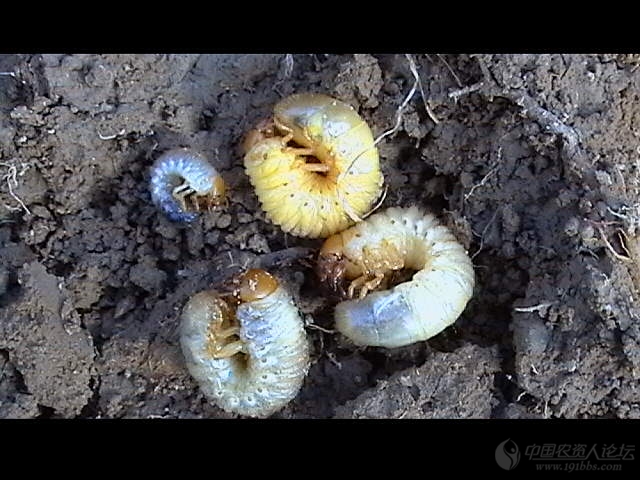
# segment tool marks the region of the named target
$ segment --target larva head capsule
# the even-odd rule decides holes
[[[270,274],[264,270],[258,269],[250,269],[238,278],[237,295],[241,302],[250,302],[265,298],[276,290],[279,284],[277,280]]]
[[[332,289],[344,293],[342,283],[345,277],[345,273],[347,268],[347,263],[344,257],[344,251],[345,245],[353,235],[353,231],[349,229],[331,236],[325,240],[320,250],[316,266],[316,272],[321,282],[328,282]]]

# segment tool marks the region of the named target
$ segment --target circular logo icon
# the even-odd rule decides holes
[[[520,453],[517,444],[510,439],[507,439],[498,445],[495,452],[495,458],[498,465],[505,470],[512,470],[518,465],[520,458]]]

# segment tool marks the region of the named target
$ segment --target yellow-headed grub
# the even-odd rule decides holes
[[[275,106],[273,117],[262,122],[246,136],[243,146],[245,154],[244,161],[246,171],[268,218],[287,232],[300,237],[324,238],[352,225],[368,212],[381,193],[383,180],[379,165],[379,157],[370,128],[350,105],[322,94],[296,94],[281,101]]]
[[[447,228],[439,224],[435,217],[415,207],[405,208],[393,207],[374,215],[350,228],[327,239],[321,249],[317,265],[319,276],[349,298],[358,298],[339,303],[335,310],[336,328],[357,345],[397,347],[425,340],[437,334],[453,323],[463,311],[473,292],[475,279],[472,262],[462,246]]]
[[[235,279],[233,293],[221,293],[211,290],[198,293],[190,298],[182,313],[180,341],[188,369],[207,398],[224,410],[243,415],[255,417],[265,417],[282,408],[296,396],[301,387],[309,367],[309,350],[302,318],[290,295],[279,283],[277,279],[264,270],[252,269]]]

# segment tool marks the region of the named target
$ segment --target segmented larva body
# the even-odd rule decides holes
[[[260,270],[250,270],[239,279],[240,287],[236,293],[237,305],[229,297],[213,291],[200,292],[190,299],[183,310],[181,325],[181,344],[188,369],[208,399],[226,411],[253,417],[265,417],[282,408],[296,396],[302,385],[309,367],[309,350],[302,319],[288,292],[267,272]]]
[[[274,107],[274,116],[249,134],[245,142],[245,169],[269,220],[278,225],[286,232],[302,237],[320,238],[328,236],[351,225],[368,212],[380,194],[383,181],[378,154],[370,128],[350,105],[322,94],[297,94],[284,99]]]
[[[383,212],[375,214],[353,227],[326,240],[319,257],[320,276],[331,279],[335,285],[342,278],[352,280],[348,295],[353,298],[356,288],[362,288],[359,299],[340,302],[335,309],[336,328],[357,345],[397,347],[425,340],[437,334],[453,323],[462,312],[472,295],[475,281],[473,265],[464,248],[447,228],[439,224],[435,217],[415,207],[405,208],[392,207]],[[384,290],[372,291],[381,286],[386,287],[393,282],[393,276],[406,269],[416,272],[411,279]]]
[[[157,158],[151,169],[150,191],[153,203],[172,221],[183,222],[190,222],[196,219],[200,210],[213,208],[221,204],[225,198],[225,183],[214,167],[200,154],[186,148],[181,148],[168,151]]]

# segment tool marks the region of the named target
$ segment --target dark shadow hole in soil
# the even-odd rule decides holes
[[[73,264],[66,263],[62,261],[57,261],[51,265],[51,270],[54,275],[60,277],[66,278],[73,272],[74,268]]]
[[[100,381],[92,377],[89,381],[89,387],[92,391],[92,395],[88,402],[82,409],[79,416],[83,418],[96,418],[100,414],[99,407],[99,399]]]
[[[3,308],[7,306],[11,303],[20,299],[21,295],[22,288],[18,281],[18,276],[16,272],[8,269],[5,273],[6,277],[4,281],[6,282],[4,288],[4,292],[0,292],[0,308]]]
[[[38,416],[35,417],[38,419],[44,419],[53,418],[55,414],[55,409],[51,407],[39,404],[37,405],[39,412],[40,412]]]
[[[9,230],[9,241],[16,243],[22,243],[23,241],[20,235],[20,226],[23,222],[20,218],[20,214],[16,212],[16,213],[12,214],[9,219],[5,220],[6,224],[10,227]]]
[[[0,72],[4,72],[0,77],[0,111],[9,111],[13,108],[19,105],[30,105],[33,103],[34,93],[31,87],[31,82],[27,81],[21,81],[20,75],[14,72],[16,66],[25,64],[22,55],[2,55],[0,58]]]
[[[15,388],[18,393],[25,394],[30,394],[25,382],[23,376],[19,370],[10,362],[10,358],[8,350],[0,349],[0,356],[3,360],[3,368],[0,372],[0,383],[6,378],[12,377],[13,383]]]
[[[214,121],[215,116],[213,108],[207,108],[205,107],[202,111],[198,119],[198,126],[200,130],[206,131],[210,131],[213,129]]]
[[[0,377],[0,383],[3,379],[3,377],[13,377],[13,383],[15,388],[18,393],[25,394],[30,394],[25,382],[23,376],[19,370],[11,363],[8,350],[0,349],[0,355],[3,359],[3,372],[4,376]]]
[[[393,349],[376,348],[376,347],[366,349],[361,352],[362,356],[372,364],[372,373],[369,377],[369,388],[375,386],[379,381],[389,377],[394,373],[412,367],[424,364],[428,360],[430,348],[428,344],[424,342],[418,342],[418,343],[404,347]],[[363,391],[367,390],[364,387]]]

